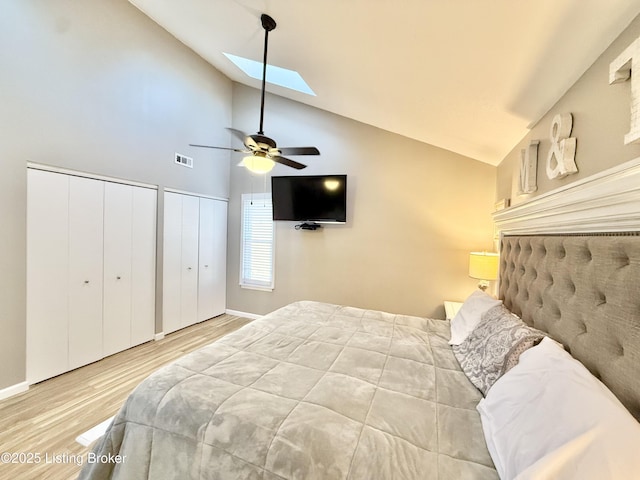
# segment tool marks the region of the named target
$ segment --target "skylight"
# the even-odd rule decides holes
[[[317,96],[304,80],[298,72],[267,64],[266,82],[301,92],[310,95]],[[223,52],[226,57],[230,60],[246,74],[254,79],[262,80],[262,71],[263,63]]]

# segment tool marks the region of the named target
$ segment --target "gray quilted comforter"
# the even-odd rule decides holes
[[[305,479],[437,479],[498,479],[485,444],[476,405],[481,396],[462,372],[449,346],[449,322],[312,302],[297,302],[282,308],[157,371],[135,389],[94,451],[100,462],[85,463],[80,479]]]

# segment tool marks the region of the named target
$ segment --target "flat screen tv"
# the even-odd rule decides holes
[[[346,175],[318,175],[316,176],[277,176],[271,177],[273,212],[273,220],[333,223],[346,223]]]

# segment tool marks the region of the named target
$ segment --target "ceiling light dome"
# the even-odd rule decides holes
[[[256,152],[250,156],[244,157],[241,163],[246,168],[253,173],[258,174],[265,174],[269,172],[274,168],[275,162],[271,159],[267,157],[265,153],[261,152]]]

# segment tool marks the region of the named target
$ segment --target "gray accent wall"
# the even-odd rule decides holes
[[[188,147],[189,142],[228,145],[231,136],[223,129],[231,125],[232,82],[183,45],[125,0],[53,0],[41,1],[3,0],[0,17],[0,172],[0,320],[0,389],[25,381],[26,275],[26,176],[27,161],[152,184],[159,186],[159,221],[162,217],[162,190],[166,187],[227,198],[229,193],[229,153],[221,151],[198,150]],[[195,166],[190,169],[173,164],[175,151],[193,157]],[[162,253],[162,240],[159,236],[158,253]]]
[[[636,17],[627,28],[602,54],[594,63],[551,109],[548,113],[533,126],[531,131],[503,160],[498,167],[496,199],[511,198],[512,204],[520,203],[528,199],[571,183],[640,156],[640,144],[624,145],[624,135],[629,131],[630,121],[631,85],[630,81],[609,86],[609,64],[640,36],[640,17]],[[554,116],[563,113],[573,113],[573,129],[571,136],[577,138],[576,161],[579,172],[561,179],[548,180],[546,173],[547,158],[552,145],[550,138],[550,128]],[[520,151],[534,139],[540,140],[537,172],[538,190],[531,195],[517,195],[518,188]],[[640,71],[631,73],[638,76]]]

